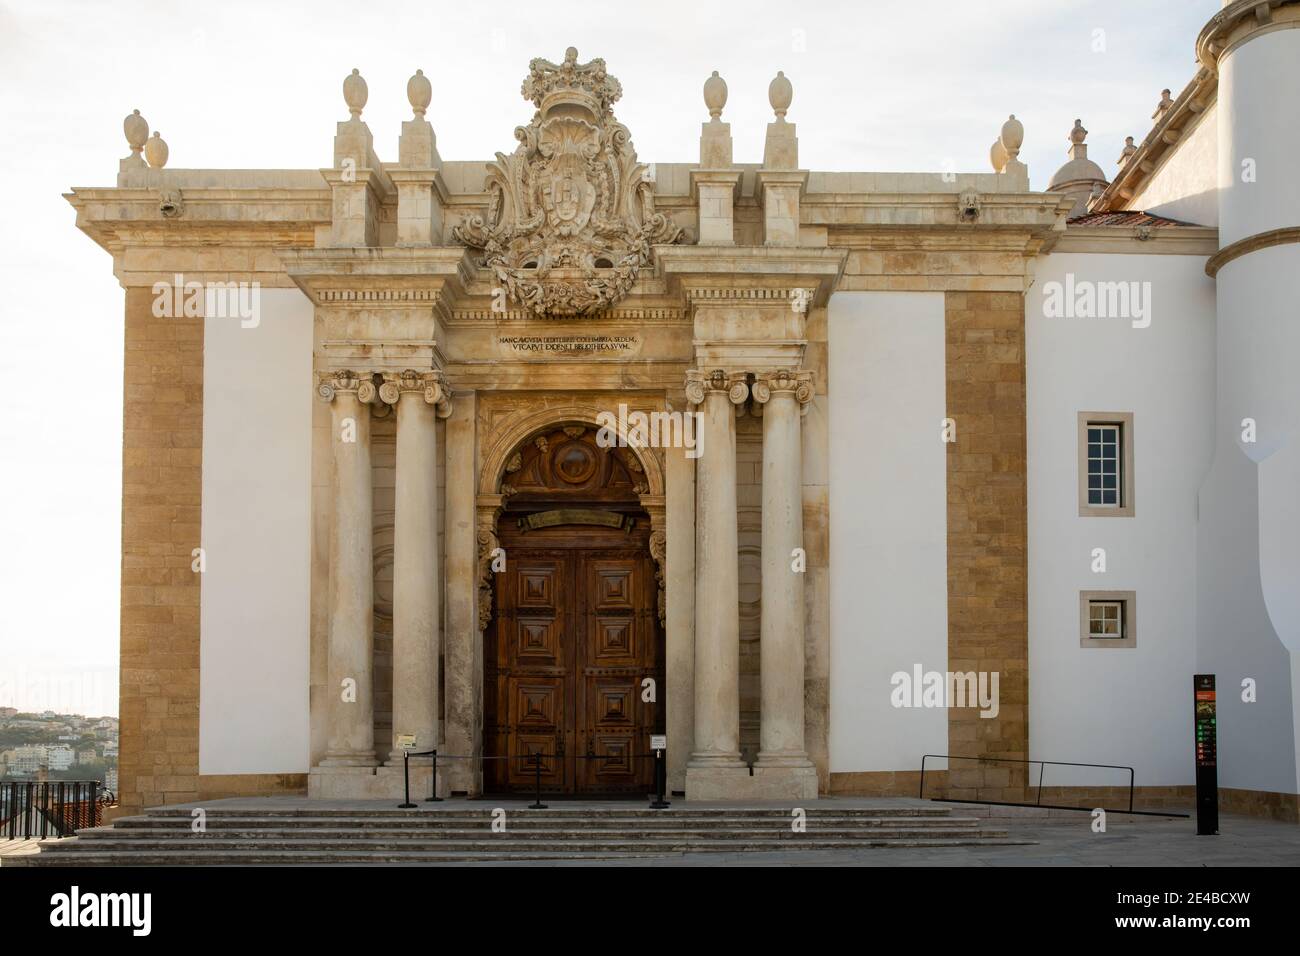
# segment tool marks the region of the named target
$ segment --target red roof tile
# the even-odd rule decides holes
[[[1154,227],[1171,226],[1193,226],[1197,224],[1172,219],[1143,211],[1111,211],[1107,212],[1091,213],[1069,219],[1067,224],[1082,226],[1137,226],[1146,225]]]

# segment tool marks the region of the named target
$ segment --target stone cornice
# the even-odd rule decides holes
[[[203,271],[222,275],[281,272],[275,259],[254,262],[256,250],[312,246],[317,228],[330,222],[331,204],[329,188],[246,188],[183,186],[161,179],[156,187],[75,188],[64,196],[76,211],[78,228],[118,260],[114,268],[123,284],[132,284],[125,273],[138,272],[171,273],[179,267],[201,279]],[[158,263],[123,264],[124,253],[134,248],[156,251]],[[181,249],[215,250],[191,256],[193,263],[162,262],[161,254]]]
[[[1226,265],[1234,260],[1257,250],[1280,245],[1300,243],[1300,227],[1285,227],[1249,236],[1235,242],[1219,251],[1208,260],[1205,267],[1206,274],[1213,278]]]
[[[1197,60],[1206,68],[1216,72],[1221,58],[1252,37],[1275,29],[1300,27],[1300,0],[1235,0],[1216,13],[1202,29],[1196,41]],[[1288,11],[1279,8],[1291,7]]]
[[[1218,231],[1215,227],[1192,226],[1163,226],[1149,229],[1144,233],[1137,226],[1070,226],[1054,247],[1053,252],[1070,253],[1147,254],[1196,255],[1212,256],[1218,249]]]
[[[718,301],[787,302],[797,289],[812,289],[806,308],[823,306],[838,282],[847,258],[847,251],[840,249],[808,247],[658,246],[656,250],[658,268],[668,279],[670,291],[694,302],[709,300]]]
[[[466,248],[458,247],[368,247],[284,250],[280,255],[288,275],[316,306],[356,303],[372,308],[410,309],[414,304],[430,306],[447,315],[462,295],[473,271]]]
[[[385,169],[391,182],[398,186],[405,184],[430,184],[437,194],[442,205],[447,205],[451,198],[440,169],[434,168],[424,168],[390,167]]]
[[[364,167],[350,170],[323,168],[319,170],[321,177],[332,187],[363,184],[373,191],[382,203],[388,204],[396,201],[397,194],[396,189],[387,172],[380,168]]]

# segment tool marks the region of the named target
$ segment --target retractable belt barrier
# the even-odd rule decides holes
[[[672,805],[665,799],[666,783],[666,751],[660,748],[646,754],[592,755],[573,754],[568,755],[536,753],[524,755],[502,756],[441,754],[437,749],[419,752],[403,750],[403,765],[405,801],[398,808],[408,809],[416,807],[410,796],[409,761],[411,757],[431,757],[431,793],[423,802],[442,802],[442,798],[437,796],[437,759],[490,760],[516,760],[529,762],[533,768],[535,801],[527,807],[533,809],[548,809],[542,802],[542,785],[541,781],[542,763],[543,759],[559,759],[566,756],[586,760],[602,760],[651,759],[655,761],[655,795],[648,806],[653,809],[667,809]]]

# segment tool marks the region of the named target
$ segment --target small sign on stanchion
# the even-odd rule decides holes
[[[405,798],[403,803],[398,808],[412,808],[416,806],[411,800],[409,782],[409,758],[416,745],[416,734],[398,734],[395,738],[396,747],[403,752],[404,790]]]

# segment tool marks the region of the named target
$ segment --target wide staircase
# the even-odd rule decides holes
[[[951,809],[929,805],[836,807],[823,801],[804,809],[802,821],[788,808],[675,806],[667,811],[637,807],[557,805],[541,811],[519,806],[496,808],[485,802],[416,809],[296,806],[289,808],[205,807],[201,833],[189,807],[160,807],[114,821],[111,826],[79,830],[74,838],[43,842],[39,853],[5,858],[4,866],[356,864],[421,864],[493,861],[633,859],[697,853],[736,853],[1004,845],[1030,842],[1009,837],[1007,830],[984,827],[986,820],[952,815]]]

